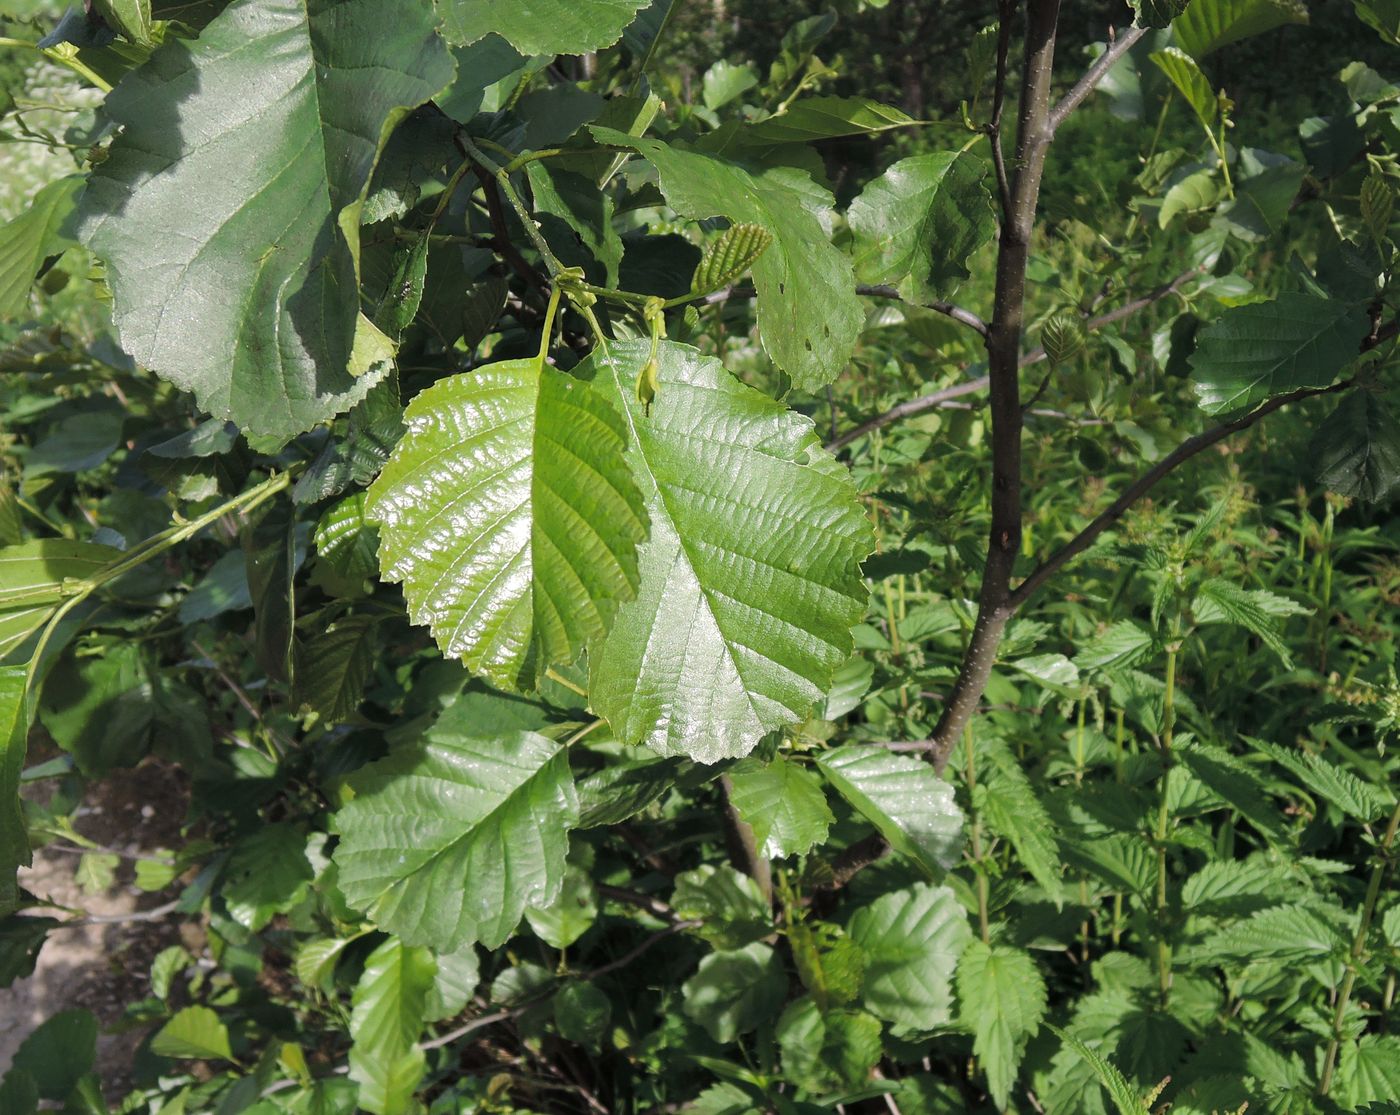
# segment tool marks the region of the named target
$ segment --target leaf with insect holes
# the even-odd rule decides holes
[[[691,292],[695,294],[707,294],[721,289],[737,281],[772,243],[774,237],[767,229],[758,224],[740,223],[731,226],[708,243],[691,281]]]
[[[532,688],[548,666],[572,663],[588,643],[605,635],[618,604],[633,597],[638,581],[636,546],[645,535],[647,514],[624,457],[627,430],[614,405],[594,386],[529,358],[494,363],[439,381],[412,400],[404,414],[408,429],[369,492],[366,515],[381,528],[380,558],[385,580],[402,583],[413,622],[428,625],[440,648],[502,689]]]

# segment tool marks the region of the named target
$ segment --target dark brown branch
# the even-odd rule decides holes
[[[1134,26],[1112,40],[1104,52],[1060,101],[1051,110],[1049,118],[1049,128],[1052,134],[1064,121],[1089,95],[1118,60],[1139,41],[1146,32],[1145,28]]]
[[[1343,391],[1355,385],[1355,380],[1346,380],[1328,387],[1301,389],[1272,399],[1247,414],[1189,438],[1136,480],[1109,506],[1063,547],[1033,570],[1008,597],[1007,607],[1013,611],[1019,608],[1051,577],[1075,557],[1087,550],[1101,535],[1116,523],[1131,506],[1167,475],[1186,461],[1233,434],[1249,428],[1268,415],[1291,403]]]
[[[1001,142],[1001,128],[1005,99],[1007,72],[1011,30],[1011,19],[1015,11],[1014,0],[998,0],[998,36],[992,113],[987,129],[998,192],[998,197],[1004,220],[1011,209],[1011,188]]]
[[[1009,208],[1000,235],[993,314],[987,338],[992,455],[991,523],[979,597],[978,614],[957,678],[932,737],[936,743],[929,756],[941,774],[955,743],[980,702],[1010,613],[1006,604],[1022,527],[1021,492],[1022,420],[1019,378],[1026,270],[1035,223],[1041,179],[1053,131],[1048,120],[1059,0],[1028,0],[1026,44],[1017,136],[1016,169]]]
[[[911,303],[943,314],[975,331],[985,339],[988,333],[988,326],[979,316],[972,312],[947,301],[937,300],[927,303]],[[862,284],[857,286],[856,293],[860,295],[888,298],[901,301],[906,301],[895,287],[886,285],[874,285]]]

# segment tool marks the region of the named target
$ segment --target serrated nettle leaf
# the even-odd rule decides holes
[[[1341,301],[1304,293],[1284,293],[1274,302],[1256,303],[1228,309],[1217,321],[1200,332],[1190,363],[1201,407],[1210,414],[1249,409],[1268,398],[1302,388],[1327,387],[1343,368],[1355,360],[1368,326],[1363,308]]]
[[[504,689],[533,687],[548,666],[573,663],[587,644],[605,634],[618,604],[633,597],[638,579],[636,545],[645,535],[647,519],[642,497],[622,455],[629,435],[622,417],[594,385],[549,368],[536,358],[496,363],[440,381],[414,399],[404,414],[409,428],[370,491],[365,514],[380,526],[383,578],[403,584],[412,621],[428,625],[442,650]]]
[[[1137,665],[1152,656],[1155,648],[1153,636],[1131,620],[1121,620],[1111,625],[1090,640],[1077,651],[1074,660],[1081,671],[1121,669]]]
[[[735,132],[732,141],[745,146],[761,146],[786,143],[804,143],[845,136],[874,134],[920,123],[898,108],[863,97],[820,96],[799,99],[777,114]]]
[[[1200,959],[1223,966],[1231,966],[1232,962],[1277,959],[1299,960],[1340,953],[1346,942],[1342,934],[1303,904],[1293,903],[1262,910],[1213,934],[1199,946]]]
[[[1199,624],[1226,623],[1241,627],[1255,635],[1272,651],[1277,655],[1286,669],[1292,665],[1287,647],[1279,633],[1279,624],[1275,618],[1249,591],[1221,578],[1209,578],[1199,586],[1197,598],[1192,602],[1192,613]]]
[[[847,217],[854,235],[855,269],[862,282],[894,284],[905,298],[918,302],[948,297],[968,275],[967,259],[993,236],[994,222],[990,196],[985,186],[986,162],[967,152],[939,152],[900,160],[871,184],[851,204]]]
[[[1026,774],[1005,747],[982,748],[989,752],[993,769],[974,789],[975,808],[990,830],[1010,842],[1022,864],[1053,900],[1059,901],[1064,890],[1060,872],[1060,857],[1053,824]]]
[[[83,186],[83,177],[74,175],[60,179],[47,185],[34,196],[27,210],[0,228],[0,321],[16,318],[26,313],[31,286],[46,257],[70,243],[62,237],[60,230],[73,210]]]
[[[450,952],[476,941],[495,949],[511,935],[527,907],[548,905],[556,898],[564,877],[568,830],[578,821],[578,802],[562,745],[531,732],[508,732],[490,740],[465,738],[440,728],[350,776],[354,798],[333,817],[333,828],[342,837],[334,855],[344,898],[408,944],[427,944]]]
[[[1263,740],[1243,735],[1244,740],[1253,748],[1269,756],[1296,776],[1307,793],[1320,796],[1349,816],[1364,823],[1376,821],[1395,804],[1395,796],[1389,789],[1373,786],[1349,771],[1312,752],[1297,751]]]
[[[366,960],[363,973],[353,995],[349,1028],[352,1044],[349,1059],[349,1077],[359,1084],[358,1106],[377,1115],[400,1115],[407,1110],[426,1067],[426,1057],[418,1046],[438,965],[429,949],[409,947],[393,936],[381,944]]]
[[[1349,394],[1316,430],[1312,441],[1311,454],[1319,481],[1331,491],[1369,503],[1382,503],[1400,487],[1400,425],[1376,392],[1363,389]]]
[[[1047,1007],[1045,982],[1028,952],[1002,945],[992,946],[976,940],[968,945],[957,963],[957,991],[963,1021],[974,1033],[974,1051],[987,1075],[988,1087],[998,1107],[1005,1108],[1028,1039],[1036,1032]]]
[[[649,342],[635,341],[610,346],[580,369],[627,419],[630,430],[629,462],[646,501],[652,534],[640,552],[638,597],[620,608],[610,633],[590,654],[590,700],[620,740],[705,762],[745,755],[768,732],[805,718],[829,686],[834,671],[851,653],[850,629],[863,613],[867,592],[858,565],[874,546],[848,474],[820,446],[810,422],[735,379],[715,360],[671,341],[659,344],[659,390],[649,416],[633,392],[638,373],[650,356]]]
[[[832,196],[802,172],[781,166],[755,173],[722,158],[595,126],[591,131],[600,142],[636,150],[657,168],[665,200],[679,215],[694,219],[724,217],[733,222],[759,225],[771,233],[775,241],[753,264],[759,334],[765,350],[801,390],[815,390],[832,381],[848,361],[865,316],[855,292],[855,276],[848,258],[830,243],[826,230],[833,203]]]
[[[1148,1105],[1118,1069],[1093,1048],[1077,1037],[1058,1028],[1050,1026],[1067,1047],[1089,1068],[1107,1092],[1119,1115],[1144,1115],[1148,1110]]]
[[[850,746],[818,754],[817,763],[825,776],[844,798],[875,826],[896,851],[917,861],[929,874],[938,875],[957,861],[962,845],[962,814],[955,801],[953,787],[936,774],[931,765],[913,756],[897,754],[875,746]]]
[[[771,859],[804,854],[823,842],[834,819],[817,777],[794,761],[779,754],[766,764],[749,757],[729,770],[730,803],[754,832],[755,839],[765,856]]]
[[[499,34],[524,55],[587,54],[616,43],[625,29],[648,0],[530,0],[526,3],[506,5],[475,0],[437,0],[443,20],[443,34],[454,44],[471,44],[491,33]]]
[[[707,294],[721,289],[737,281],[772,243],[772,234],[762,225],[740,223],[732,225],[706,244],[704,252],[691,281],[691,292],[698,294]]]
[[[140,363],[194,394],[202,407],[257,434],[290,437],[354,405],[388,369],[393,345],[358,309],[358,215],[374,164],[396,120],[448,84],[453,68],[425,0],[236,0],[209,24],[197,40],[171,40],[108,97],[105,111],[123,129],[91,176],[78,215],[80,236],[105,263],[121,344]]]
[[[27,666],[0,666],[0,917],[7,917],[13,913],[19,901],[16,872],[19,867],[28,866],[31,861],[27,830],[19,799],[20,777],[24,767],[30,718],[28,713],[27,682]]]
[[[972,937],[965,912],[949,888],[918,884],[912,888],[886,893],[852,915],[847,932],[866,955],[863,1005],[879,1017],[920,1030],[928,1030],[949,1022],[952,1012],[952,982],[957,961]]]
[[[309,708],[331,725],[354,717],[363,698],[365,685],[373,672],[378,646],[378,620],[370,616],[356,615],[343,618],[299,646],[293,698],[298,705]]]

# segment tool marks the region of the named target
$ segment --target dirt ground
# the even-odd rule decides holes
[[[0,991],[0,1076],[25,1037],[42,1021],[61,1010],[80,1006],[92,1010],[100,1022],[97,1068],[110,1102],[124,1093],[132,1053],[144,1034],[139,1030],[118,1030],[125,1004],[149,995],[149,963],[163,947],[184,943],[180,917],[140,918],[142,913],[167,904],[178,891],[178,884],[161,894],[147,894],[134,885],[134,859],[123,858],[116,871],[114,885],[103,894],[86,895],[74,879],[81,856],[64,850],[64,841],[36,850],[32,867],[19,873],[19,885],[76,913],[41,911],[82,923],[53,930],[40,953],[34,974]],[[182,775],[173,768],[149,760],[136,769],[116,772],[91,787],[73,822],[77,832],[126,858],[180,845],[179,828],[186,814],[187,789]],[[34,795],[38,799],[45,793],[42,782]]]

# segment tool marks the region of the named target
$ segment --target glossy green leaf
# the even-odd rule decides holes
[[[637,150],[656,167],[667,203],[680,215],[694,219],[722,216],[732,221],[763,226],[775,241],[753,264],[753,278],[758,297],[758,328],[765,349],[799,389],[814,390],[833,380],[847,362],[865,317],[856,295],[854,274],[848,258],[831,244],[824,227],[831,214],[832,196],[803,173],[784,166],[756,172],[718,157],[595,126],[592,131],[601,142]]]
[[[949,888],[918,884],[909,889],[887,892],[852,915],[848,934],[865,953],[864,1006],[880,1017],[922,1031],[946,1024],[952,1018],[952,982],[957,962],[972,936],[965,912]]]
[[[995,227],[990,197],[985,186],[986,162],[966,151],[919,155],[901,160],[867,186],[851,204],[847,217],[854,235],[855,268],[863,282],[895,285],[904,298],[920,303],[948,297],[968,275],[968,258],[991,238]]]
[[[470,739],[439,728],[350,776],[354,798],[334,816],[333,825],[341,840],[334,854],[345,899],[407,942],[452,951],[476,941],[495,949],[513,932],[526,908],[552,903],[563,881],[568,830],[576,823],[579,809],[565,751],[558,743],[530,732],[510,732],[491,739]]]
[[[821,1010],[811,997],[789,1003],[776,1027],[776,1037],[781,1050],[784,1076],[807,1090],[818,1093],[858,1087],[868,1081],[871,1070],[882,1055],[881,1022],[862,1010]]]
[[[245,559],[245,572],[255,619],[254,650],[258,663],[271,679],[287,683],[293,679],[293,643],[295,619],[294,577],[297,569],[295,519],[287,507],[274,507],[255,523],[245,525],[241,538]]]
[[[1169,79],[1195,113],[1202,126],[1213,130],[1219,116],[1220,106],[1210,83],[1192,56],[1176,47],[1167,47],[1150,55],[1152,61]]]
[[[586,54],[615,44],[640,8],[645,7],[649,0],[523,0],[519,3],[505,4],[480,0],[438,0],[446,37],[455,44],[470,44],[492,33],[499,34],[524,55]]]
[[[552,1003],[556,1025],[562,1038],[596,1050],[602,1043],[611,1022],[612,1008],[607,994],[591,983],[574,981],[565,985],[554,998]]]
[[[1344,302],[1306,293],[1284,293],[1275,301],[1229,308],[1216,322],[1201,331],[1190,362],[1201,407],[1210,414],[1246,410],[1271,397],[1298,389],[1327,386],[1356,357],[1368,327],[1363,309]]]
[[[1377,393],[1361,390],[1350,393],[1317,429],[1313,438],[1311,455],[1320,481],[1331,491],[1369,503],[1384,502],[1400,487],[1400,425]]]
[[[617,604],[633,595],[638,580],[636,545],[644,537],[646,520],[641,497],[623,456],[627,431],[620,415],[593,386],[528,359],[500,362],[442,380],[413,400],[406,412],[408,430],[371,490],[365,513],[381,527],[380,555],[384,579],[403,583],[412,620],[427,624],[443,650],[503,689],[532,687],[548,665],[572,663],[587,644],[605,634]]]
[[[755,942],[739,950],[711,952],[702,959],[698,970],[682,985],[683,1008],[687,1016],[702,1026],[715,1042],[731,1043],[740,1035],[751,1031],[778,1012],[786,995],[788,982],[774,950],[766,944]]]
[[[435,953],[436,965],[433,987],[428,996],[425,1011],[425,1021],[438,1021],[454,1017],[466,1007],[477,987],[480,979],[480,960],[475,946],[468,946],[454,952],[439,952]]]
[[[194,394],[204,409],[258,434],[289,437],[354,405],[387,369],[393,346],[358,310],[358,216],[372,168],[393,125],[406,110],[429,99],[452,78],[452,65],[425,0],[235,0],[193,40],[171,40],[106,99],[106,113],[123,129],[93,172],[79,212],[81,238],[105,261],[121,343],[137,361]]]
[[[990,1093],[999,1108],[1005,1109],[1028,1040],[1035,1033],[1046,1010],[1046,984],[1028,952],[1003,945],[992,946],[975,940],[965,948],[957,967],[957,992],[962,1018],[974,1035],[974,1051],[986,1075]]]
[[[805,854],[824,841],[834,820],[818,778],[799,764],[779,754],[766,764],[750,758],[733,767],[728,774],[731,782],[730,803],[752,828],[757,842],[767,859]]]
[[[746,64],[737,64],[721,58],[710,66],[702,77],[702,99],[705,107],[713,111],[734,100],[758,84],[759,79],[753,68]]]
[[[27,210],[0,228],[0,321],[16,318],[26,313],[30,288],[45,258],[67,243],[58,232],[75,206],[84,182],[81,176],[74,175],[52,182],[35,194]]]
[[[436,963],[429,949],[409,947],[393,936],[381,944],[365,962],[364,971],[354,991],[349,1028],[352,1044],[349,1057],[349,1076],[360,1085],[358,1106],[375,1115],[399,1115],[408,1110],[425,1069],[426,1055],[417,1047],[436,973]]]
[[[19,900],[16,878],[16,869],[31,862],[27,831],[19,798],[20,777],[24,766],[29,725],[26,666],[0,666],[0,918],[13,914]]]
[[[1198,60],[1225,45],[1272,30],[1287,23],[1307,23],[1309,18],[1308,11],[1303,0],[1192,0],[1189,9],[1174,21],[1173,27],[1179,46]]]
[[[825,752],[816,757],[818,765],[830,783],[879,831],[896,851],[913,859],[931,874],[938,874],[956,862],[961,850],[962,814],[955,801],[952,785],[937,776],[931,765],[913,756],[894,753],[875,746],[849,746]]]
[[[150,1048],[157,1055],[174,1059],[218,1060],[232,1060],[232,1054],[227,1027],[213,1010],[204,1006],[197,1005],[183,1008],[151,1038]]]
[[[583,370],[626,416],[630,429],[629,461],[647,504],[652,534],[641,552],[638,597],[621,608],[609,634],[590,655],[592,705],[621,740],[705,762],[746,754],[768,732],[805,716],[820,699],[851,650],[850,628],[863,613],[867,593],[858,565],[873,547],[869,529],[846,471],[821,449],[810,422],[735,379],[718,362],[684,346],[664,341],[659,348],[660,388],[648,418],[633,388],[650,350],[646,341],[610,345],[610,355],[596,354]]]

